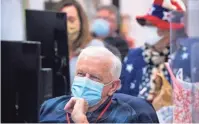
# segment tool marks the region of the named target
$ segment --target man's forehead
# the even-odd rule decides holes
[[[93,66],[95,65],[99,67],[99,66],[103,66],[106,67],[104,66],[109,67],[110,66],[112,62],[110,58],[103,56],[102,57],[98,56],[99,57],[95,56],[86,56],[79,58],[77,65],[81,66],[82,65],[83,66],[84,65],[88,66],[86,65],[90,66],[94,65]],[[89,65],[90,64],[92,65]]]
[[[108,58],[101,57],[103,58],[97,57],[91,57],[85,56],[87,57],[83,57],[79,58],[78,62],[77,63],[77,70],[79,70],[79,69],[84,71],[85,70],[93,70],[105,73],[104,71],[109,72],[110,69],[112,65],[112,61]]]

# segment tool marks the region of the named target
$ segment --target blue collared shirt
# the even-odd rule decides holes
[[[98,123],[134,123],[145,122],[152,123],[153,121],[149,118],[146,116],[151,116],[139,112],[134,110],[130,104],[121,100],[120,98],[116,97],[111,97],[105,101],[98,109],[93,112],[88,112],[86,115],[89,122],[90,123],[95,123],[99,115],[107,105],[110,100],[112,100],[112,103],[104,114],[97,122]],[[64,107],[71,97],[72,96],[60,96],[62,97],[58,97],[45,101],[41,107],[40,112],[40,122],[45,123],[67,123],[66,118],[66,112],[64,111]],[[70,117],[70,122],[73,123],[72,119]],[[144,107],[142,103],[141,103],[143,107]],[[150,111],[150,113],[154,113],[152,112]],[[149,111],[147,110],[146,110],[147,112]],[[142,118],[142,120],[139,119]]]
[[[98,109],[93,112],[87,112],[87,115],[86,113],[87,118],[90,123],[95,123],[99,115],[111,99],[112,99],[112,102],[110,106],[104,114],[97,122],[98,123],[121,123],[136,122],[136,115],[135,111],[131,108],[131,106],[116,99],[115,99],[110,98],[103,103]],[[71,97],[69,96],[62,96],[60,97],[54,98],[47,101],[42,105],[40,112],[40,122],[49,123],[47,122],[54,123],[67,123],[66,118],[66,112],[64,111],[64,107],[67,102]],[[73,122],[71,118],[70,119],[71,124]]]

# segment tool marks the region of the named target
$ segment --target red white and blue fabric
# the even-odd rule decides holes
[[[143,16],[137,16],[136,18],[139,24],[144,25],[146,24],[146,20],[147,21],[153,25],[159,28],[164,29],[171,29],[169,28],[175,29],[179,29],[184,27],[184,24],[182,22],[182,17],[180,17],[177,21],[173,22],[172,21],[173,18],[176,18],[175,15],[172,14],[174,10],[173,10],[169,8],[164,7],[163,4],[170,0],[155,0],[152,6],[149,10],[147,14]],[[176,7],[176,11],[180,12],[178,13],[182,13],[184,12],[183,7],[180,6],[180,4],[178,4],[178,2],[171,0],[170,2],[172,3],[169,3],[173,5],[170,5]]]
[[[149,55],[150,56],[143,54],[148,50],[144,49],[147,47],[143,47],[139,48],[131,49],[128,54],[125,58],[123,63],[121,76],[120,77],[121,83],[121,87],[118,91],[118,92],[131,95],[133,96],[137,96],[146,99],[148,98],[149,92],[151,88],[150,82],[151,82],[152,69],[157,67],[160,65],[153,64],[155,63],[150,60],[155,56]],[[170,77],[167,70],[163,68],[162,72],[167,80],[170,82]],[[160,56],[168,56],[168,53],[165,54],[167,55],[163,54],[157,55]],[[148,62],[147,60],[148,57]]]

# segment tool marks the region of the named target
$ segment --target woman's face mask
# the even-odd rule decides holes
[[[68,36],[69,42],[74,42],[78,37],[80,33],[80,24],[79,20],[73,21],[69,21],[71,20],[67,19],[67,26]]]
[[[145,39],[145,43],[151,46],[152,46],[158,43],[164,36],[159,36],[158,33],[158,28],[156,27],[152,27],[147,26],[143,27],[143,37],[147,38]]]
[[[77,10],[74,6],[66,6],[68,7],[64,7],[62,10],[62,12],[68,13],[67,14],[67,30],[69,43],[71,43],[75,41],[78,37],[80,33],[80,21],[79,16]]]

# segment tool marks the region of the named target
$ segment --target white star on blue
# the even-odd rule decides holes
[[[155,11],[155,7],[151,7],[148,12],[149,15],[152,15],[153,11]]]
[[[124,60],[124,62],[127,62],[128,58],[129,57],[125,57]]]
[[[184,60],[188,58],[188,53],[183,53],[181,57],[182,57],[182,60]]]
[[[163,19],[164,20],[171,21],[172,16],[170,12],[165,12],[167,11],[163,12],[163,16],[164,14]]]
[[[185,47],[183,47],[182,50],[185,51],[188,49]]]
[[[130,89],[134,89],[135,88],[135,84],[133,83],[131,83]]]
[[[126,69],[130,74],[133,69],[133,65],[131,64],[127,64]]]

